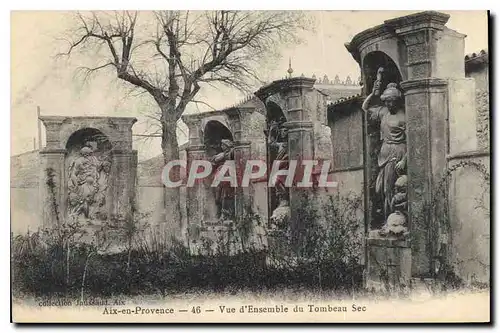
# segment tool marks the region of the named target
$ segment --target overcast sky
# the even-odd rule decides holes
[[[12,131],[11,154],[18,154],[33,149],[33,138],[37,136],[36,106],[40,106],[42,115],[93,116],[135,116],[140,120],[134,127],[134,133],[140,134],[147,130],[144,115],[155,106],[145,96],[139,97],[129,96],[124,86],[111,76],[103,75],[95,77],[90,84],[84,85],[81,79],[75,78],[75,67],[73,63],[54,59],[54,55],[58,52],[56,46],[61,44],[56,39],[73,24],[68,13],[51,11],[41,12],[13,12],[11,19],[11,66],[12,71],[11,88],[11,121]],[[304,43],[299,45],[291,45],[279,51],[282,57],[272,64],[268,75],[264,79],[268,81],[284,77],[288,66],[288,59],[291,58],[295,75],[322,76],[326,74],[332,79],[338,74],[342,81],[348,74],[355,80],[359,75],[359,67],[343,46],[358,32],[379,24],[387,19],[413,13],[397,11],[325,11],[307,13],[314,16],[317,25],[314,33],[310,32],[303,35]],[[488,39],[486,11],[455,12],[446,12],[451,15],[447,26],[467,35],[465,46],[465,53],[471,53],[487,48]],[[221,108],[235,103],[244,97],[240,92],[224,89],[206,89],[196,98],[203,100],[216,108]],[[155,156],[161,153],[159,140],[154,140],[147,143],[135,140],[134,145],[139,152],[139,160]],[[188,111],[196,113],[197,109],[193,104]],[[180,132],[180,142],[186,141],[184,135]]]

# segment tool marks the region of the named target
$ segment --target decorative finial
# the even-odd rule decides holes
[[[291,56],[289,59],[289,67],[287,71],[289,75],[289,78],[293,77],[292,76],[293,70],[291,66]]]

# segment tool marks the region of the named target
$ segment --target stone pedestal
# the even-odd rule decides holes
[[[410,287],[411,281],[411,276],[412,253],[409,242],[393,239],[367,238],[367,253],[366,282],[366,288],[370,291],[395,292],[404,292]]]
[[[239,108],[235,107],[224,110],[224,114],[226,114],[228,118],[230,127],[234,140],[234,158],[236,169],[238,186],[235,190],[235,218],[239,219],[251,213],[252,205],[252,182],[250,182],[248,186],[243,187],[241,184],[247,161],[251,158],[251,142],[247,140],[249,139],[249,133],[247,133],[243,127],[243,123],[248,120],[254,109],[252,108]]]

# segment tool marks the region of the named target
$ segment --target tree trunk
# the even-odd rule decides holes
[[[164,187],[164,197],[165,219],[164,225],[160,229],[164,234],[167,237],[173,236],[177,238],[181,238],[182,225],[180,203],[180,192],[179,188],[170,188]],[[165,164],[170,161],[179,159],[179,149],[176,131],[177,127],[177,120],[165,117],[166,120],[162,122],[162,142],[161,146]],[[171,169],[170,176],[174,182],[179,179],[181,173],[178,167]],[[163,111],[165,115],[168,112]],[[168,237],[166,241],[170,241]]]

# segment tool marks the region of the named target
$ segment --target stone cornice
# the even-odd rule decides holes
[[[254,93],[260,100],[264,102],[269,96],[279,92],[286,91],[292,89],[301,88],[312,89],[316,80],[312,78],[298,77],[283,79],[274,81],[271,83],[261,88]]]
[[[220,111],[230,116],[237,116],[242,114],[240,113],[246,112],[251,113],[255,111],[255,108],[253,107],[231,107]]]
[[[345,43],[345,46],[357,62],[360,63],[360,47],[366,42],[378,38],[384,39],[393,37],[398,34],[403,34],[413,30],[420,30],[425,28],[429,28],[443,30],[446,23],[450,16],[446,14],[434,11],[425,11],[393,19],[385,20],[383,24],[374,27],[363,31],[357,34],[352,38],[351,42]]]
[[[206,147],[203,145],[190,145],[186,147],[185,148],[186,152],[205,152]]]
[[[40,120],[57,121],[64,121],[68,119],[83,120],[97,120],[97,121],[101,120],[105,121],[109,120],[118,121],[129,122],[133,121],[133,122],[137,121],[137,118],[133,117],[124,117],[104,116],[40,116],[39,118]]]
[[[112,149],[111,152],[112,155],[117,156],[137,156],[137,150],[116,149],[115,149]]]
[[[137,118],[133,117],[104,117],[102,120],[103,120],[107,119],[107,123],[108,122],[116,124],[132,126],[133,125],[137,122]],[[97,120],[101,120],[102,119],[95,119]]]
[[[64,154],[68,151],[66,149],[60,148],[44,148],[38,152],[41,154]]]
[[[181,116],[182,121],[187,125],[189,125],[197,122],[201,120],[200,115],[201,114],[186,114]]]
[[[363,31],[355,35],[350,42],[344,44],[347,49],[353,56],[358,63],[360,61],[359,56],[359,47],[364,43],[369,40],[382,37],[392,37],[392,30],[384,24],[382,24]]]
[[[388,27],[398,33],[403,32],[414,30],[418,30],[424,28],[430,28],[434,29],[443,30],[445,25],[449,19],[450,15],[435,11],[425,11],[422,12],[397,18],[384,21],[384,25]]]
[[[251,146],[251,141],[243,140],[237,140],[233,142],[235,143],[234,144],[235,148],[242,147],[247,147]]]
[[[195,123],[201,121],[202,119],[214,116],[233,116],[238,115],[245,112],[250,113],[255,112],[255,107],[251,106],[245,106],[241,107],[237,106],[235,107],[231,107],[220,110],[215,110],[206,112],[189,114],[182,115],[181,118],[185,124]]]
[[[308,129],[313,128],[313,123],[310,121],[287,121],[289,122],[285,122],[284,125],[285,127],[291,130],[302,129]]]
[[[86,120],[98,122],[103,123],[112,123],[129,125],[130,126],[137,122],[137,118],[133,117],[117,117],[95,116],[78,116],[74,117],[66,116],[40,116],[39,119],[47,126],[58,124],[67,123],[72,123],[74,120],[79,121]]]
[[[447,81],[443,79],[435,78],[425,78],[421,79],[409,80],[399,83],[402,89],[405,93],[411,92],[410,91],[437,87],[439,88],[443,88],[447,85]]]
[[[63,124],[68,117],[58,116],[40,116],[39,119],[48,129],[55,126],[59,126]]]

